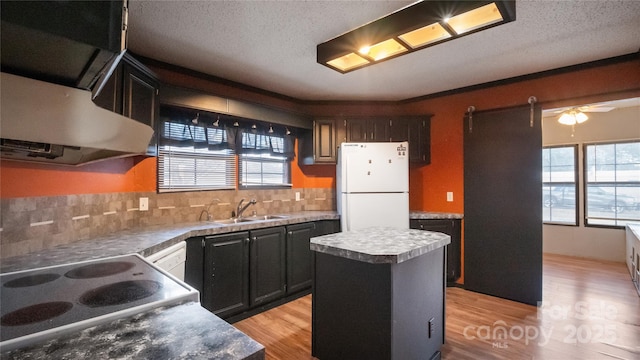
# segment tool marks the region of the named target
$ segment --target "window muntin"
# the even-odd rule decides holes
[[[546,147],[542,149],[543,167],[543,172],[542,176],[543,182],[542,188],[543,210],[543,222],[552,224],[577,225],[577,221],[578,217],[576,196],[577,190],[577,146],[560,146],[558,147]]]
[[[584,145],[585,199],[585,225],[622,227],[629,221],[640,221],[640,141],[626,142],[591,144]]]

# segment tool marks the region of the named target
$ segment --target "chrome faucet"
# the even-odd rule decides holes
[[[243,197],[238,204],[236,211],[236,216],[237,218],[241,218],[242,215],[245,210],[250,206],[256,204],[256,200],[255,199],[251,199],[246,205],[242,205],[245,199]]]

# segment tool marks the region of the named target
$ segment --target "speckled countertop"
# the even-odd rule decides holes
[[[221,319],[211,314],[196,302],[192,302],[181,305],[159,308],[61,336],[57,338],[1,354],[2,359],[152,359],[264,359],[264,347]]]
[[[447,245],[451,240],[450,236],[442,233],[410,229],[374,228],[365,229],[320,236],[311,239],[311,250],[318,252],[369,263],[388,263],[393,264],[400,263]]]
[[[259,220],[234,224],[224,224],[217,221],[164,225],[121,231],[89,240],[84,240],[29,254],[2,259],[0,266],[0,273],[64,264],[74,262],[127,254],[137,253],[145,257],[191,237],[211,235],[278,226],[297,223],[325,220],[339,219],[337,213],[332,211],[306,211],[301,212],[282,214],[286,217],[281,219]]]
[[[460,213],[435,212],[420,211],[410,211],[410,219],[414,220],[431,219],[463,219],[464,215]]]

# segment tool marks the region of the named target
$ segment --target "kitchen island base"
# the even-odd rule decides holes
[[[312,355],[320,360],[343,359],[436,359],[440,357],[439,351],[444,339],[444,246],[422,255],[399,263],[372,263],[316,252],[312,309]]]

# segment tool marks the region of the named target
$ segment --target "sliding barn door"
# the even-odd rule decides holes
[[[472,119],[465,118],[464,135],[464,284],[467,289],[528,304],[535,304],[542,299],[542,210],[541,191],[542,161],[541,116],[540,107],[535,109],[533,127],[530,126],[531,109],[527,106],[523,107],[472,113]]]

